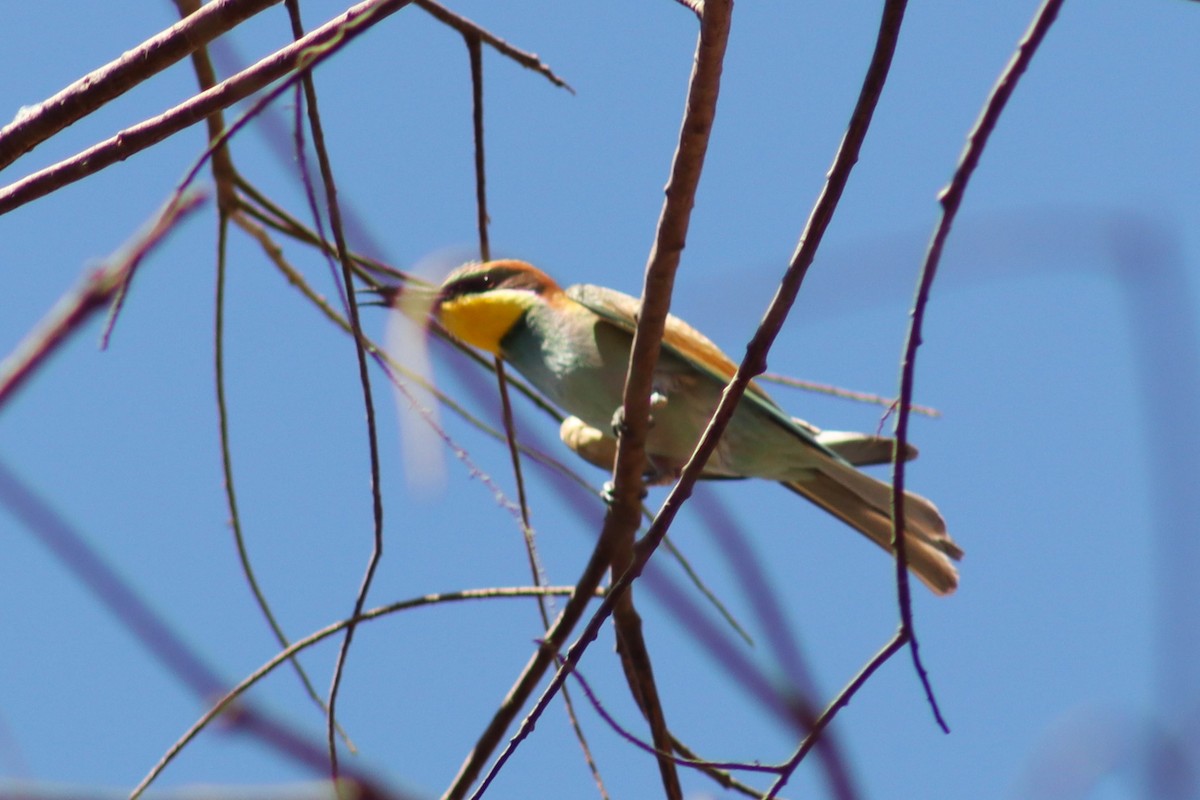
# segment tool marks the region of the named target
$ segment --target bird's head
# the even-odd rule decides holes
[[[562,291],[550,277],[528,263],[516,260],[497,260],[481,263],[467,264],[452,271],[442,283],[433,306],[433,313],[450,334],[468,344],[499,356],[502,341],[529,309],[537,303],[546,301]]]

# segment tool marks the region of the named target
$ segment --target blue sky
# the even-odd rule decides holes
[[[952,734],[936,729],[906,655],[887,663],[835,722],[834,730],[864,797],[1156,797],[1144,775],[1152,743],[1172,742],[1196,777],[1200,694],[1188,668],[1200,654],[1188,577],[1197,568],[1197,515],[1188,495],[1197,466],[1196,266],[1200,261],[1199,6],[1178,0],[1145,3],[1068,3],[994,134],[948,246],[919,355],[916,400],[942,410],[940,420],[914,419],[910,486],[936,500],[967,554],[956,596],[914,598],[921,649]],[[211,206],[185,223],[139,273],[108,352],[98,352],[99,319],[64,347],[0,414],[0,456],[229,681],[244,676],[276,652],[237,567],[222,491],[212,366],[215,223]],[[675,144],[696,24],[675,3],[514,3],[453,6],[546,62],[578,90],[574,97],[488,51],[484,61],[493,252],[533,261],[565,284],[592,281],[637,295]],[[967,131],[1036,7],[1024,2],[914,4],[863,155],[791,317],[769,359],[772,372],[892,395],[917,268]],[[371,547],[367,452],[353,349],[241,235],[233,235],[228,283],[227,374],[235,475],[251,557],[288,633],[295,639],[348,614]],[[738,357],[772,295],[844,130],[877,28],[878,4],[738,3],[717,120],[672,308]],[[0,777],[129,790],[204,709],[8,512],[0,514],[0,640]],[[357,245],[405,269],[449,248],[468,253],[474,238],[468,67],[461,39],[415,9],[402,10],[320,69],[316,77],[341,195],[371,238]],[[362,750],[350,761],[421,797],[439,794],[532,649],[540,624],[528,600],[416,610],[364,626],[355,639],[341,701],[341,720]],[[826,699],[893,633],[897,619],[890,563],[859,538],[773,484],[703,485],[672,537],[758,640],[748,657],[782,678],[762,626],[705,525],[718,501],[745,534]],[[203,145],[197,128],[0,220],[0,346],[7,353],[86,269],[116,249],[163,202]],[[388,543],[369,605],[458,588],[529,583],[519,531],[487,486],[450,454],[443,490],[418,489],[404,477],[395,404],[376,370]],[[0,115],[12,116],[173,22],[172,4],[44,2],[6,6],[0,20],[15,36],[0,54]],[[669,720],[682,739],[712,758],[782,760],[796,738],[753,702],[646,590],[638,594]],[[210,729],[165,772],[161,785],[272,784],[314,777],[242,736]],[[188,97],[195,79],[181,63],[6,168],[5,185]],[[597,796],[557,706],[502,774],[491,796]],[[599,503],[566,497],[529,465],[533,522],[550,581],[575,581],[603,515]],[[658,771],[585,707],[579,712],[614,797],[655,796]],[[254,128],[234,143],[242,174],[302,218],[308,217],[287,165]],[[780,388],[772,392],[790,411],[825,428],[873,430],[879,409]],[[251,698],[318,740],[324,723],[284,669]],[[583,666],[611,713],[637,728],[607,631]],[[506,450],[443,412],[446,430],[509,497],[515,496]],[[286,42],[287,19],[275,8],[233,37],[244,63]],[[519,403],[519,429],[566,461],[552,422]],[[293,243],[285,249],[321,292],[333,292],[324,262]],[[448,393],[465,394],[449,349],[433,347],[434,375]],[[322,645],[303,661],[324,692],[336,646]],[[823,795],[815,761],[802,766],[787,796]],[[726,796],[703,777],[683,772],[688,797]],[[310,27],[343,7],[325,0],[303,6]],[[371,313],[366,328],[382,339],[386,318]],[[494,402],[468,403],[486,417]]]

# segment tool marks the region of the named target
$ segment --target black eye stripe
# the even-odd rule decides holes
[[[540,294],[545,290],[547,280],[544,275],[531,268],[523,268],[500,266],[494,266],[483,271],[463,274],[443,286],[440,296],[443,301],[474,294],[481,294],[497,289],[507,289],[528,291]]]
[[[489,273],[465,275],[442,288],[442,298],[449,298],[481,293],[491,290],[497,285],[496,275]]]

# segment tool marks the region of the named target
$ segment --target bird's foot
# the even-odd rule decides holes
[[[611,426],[613,435],[619,438],[628,431],[628,427],[625,421],[625,411],[624,406],[619,406],[612,416]],[[650,397],[650,414],[648,418],[648,427],[653,428],[655,424],[654,412],[666,407],[669,398],[655,390]]]
[[[600,495],[606,505],[611,506],[615,503],[616,498],[615,493],[615,483],[610,480],[604,482],[601,488]],[[643,500],[648,496],[648,491],[644,483],[640,489],[639,498]]]

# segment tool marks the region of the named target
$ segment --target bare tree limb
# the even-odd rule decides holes
[[[106,65],[86,75],[37,105],[23,110],[15,120],[0,130],[0,169],[4,168],[45,140],[157,73],[176,63],[252,16],[281,0],[215,0]]]
[[[143,121],[88,149],[0,189],[0,214],[4,214],[127,158],[203,120],[215,111],[229,107],[291,71],[300,68],[310,69],[367,29],[407,5],[412,0],[364,0],[341,15],[316,29],[302,39],[279,50],[250,67],[156,117]]]

